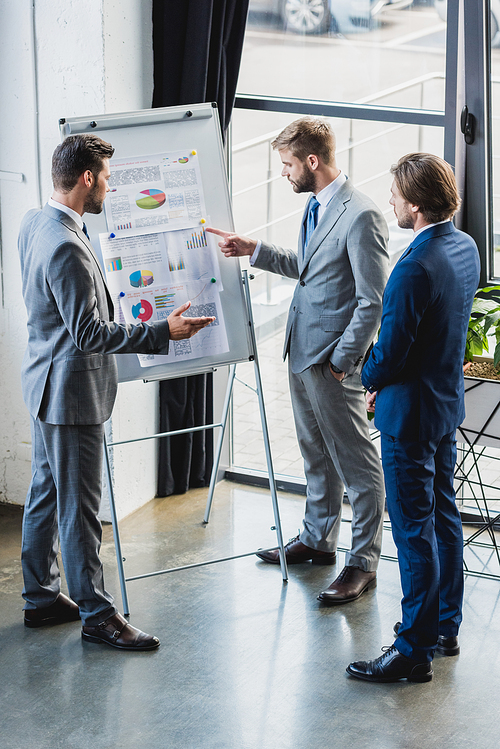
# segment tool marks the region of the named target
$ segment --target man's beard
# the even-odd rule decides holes
[[[84,213],[95,214],[100,214],[103,209],[103,201],[98,195],[98,186],[97,180],[88,195],[84,203]]]
[[[291,182],[293,189],[297,193],[316,192],[316,178],[314,172],[308,169],[307,165],[304,163],[303,171],[296,181]]]
[[[397,220],[399,228],[406,229],[414,229],[414,223],[412,219],[412,215],[410,210],[406,205],[400,212],[397,216]]]

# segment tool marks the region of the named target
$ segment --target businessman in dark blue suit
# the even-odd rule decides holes
[[[428,153],[407,154],[391,170],[394,178],[391,201],[400,227],[414,229],[413,241],[394,268],[384,294],[380,336],[362,372],[369,410],[375,411],[375,426],[380,430],[387,503],[399,560],[402,591],[402,621],[395,624],[396,640],[378,659],[351,663],[346,671],[353,676],[373,682],[407,681],[431,681],[434,651],[447,655],[458,655],[458,632],[462,617],[463,579],[463,542],[461,522],[455,502],[453,479],[456,456],[455,431],[464,418],[463,358],[468,324],[473,298],[479,282],[479,255],[474,241],[450,222],[460,203],[452,169],[441,159]]]

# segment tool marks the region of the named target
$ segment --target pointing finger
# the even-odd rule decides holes
[[[231,233],[222,230],[210,227],[205,227],[205,231],[211,233],[213,233],[219,236],[224,238],[228,237]]]

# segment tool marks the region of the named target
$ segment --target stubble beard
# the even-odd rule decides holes
[[[299,193],[305,193],[309,192],[316,193],[316,178],[314,172],[308,169],[307,165],[304,163],[303,171],[302,173],[295,182],[291,182],[294,192]]]
[[[397,216],[397,220],[399,228],[406,229],[414,229],[414,223],[412,219],[412,215],[409,209],[405,207]]]
[[[99,188],[97,182],[96,182],[89,193],[84,203],[84,213],[95,214],[100,214],[103,209],[103,200],[99,197],[98,192]]]

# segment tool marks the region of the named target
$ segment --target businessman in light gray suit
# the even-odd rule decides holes
[[[168,353],[169,341],[191,337],[215,318],[183,318],[189,302],[173,312],[167,320],[152,324],[120,325],[113,321],[113,304],[81,216],[85,213],[101,213],[110,175],[109,160],[115,151],[112,146],[94,135],[78,135],[69,137],[56,148],[52,159],[53,196],[42,210],[29,210],[21,224],[19,244],[24,296],[28,317],[28,344],[22,367],[23,395],[31,416],[32,452],[32,478],[24,510],[22,552],[24,612],[25,626],[37,627],[82,619],[82,639],[132,651],[150,650],[159,646],[159,640],[133,627],[118,612],[111,596],[105,589],[100,558],[101,525],[97,515],[100,507],[104,422],[110,417],[118,387],[115,353]],[[56,558],[60,545],[70,598],[60,592],[60,574]]]
[[[376,585],[376,571],[380,555],[384,502],[384,485],[378,454],[370,438],[360,375],[363,359],[375,336],[380,322],[383,292],[388,272],[387,225],[379,210],[370,199],[358,191],[337,167],[335,157],[335,136],[328,123],[320,119],[301,118],[284,129],[272,144],[283,162],[282,175],[287,177],[295,192],[313,192],[304,212],[297,252],[219,230],[211,230],[223,238],[219,245],[226,257],[249,255],[253,266],[299,280],[290,307],[285,336],[284,357],[288,356],[290,388],[297,434],[307,481],[307,496],[303,531],[285,546],[288,565],[310,561],[314,564],[335,564],[344,486],[352,508],[352,541],[344,569],[318,599],[328,605],[348,603]],[[266,562],[279,563],[279,551],[263,551],[257,555]]]

